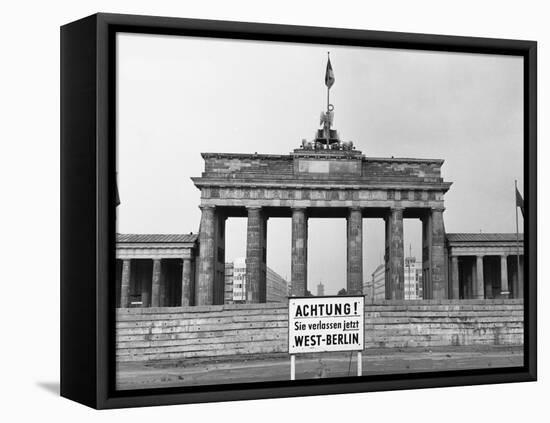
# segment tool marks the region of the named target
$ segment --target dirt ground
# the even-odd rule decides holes
[[[133,389],[253,382],[284,380],[290,379],[290,358],[288,354],[229,357],[149,362],[131,362],[119,363],[117,367],[117,388],[122,390]],[[521,366],[523,362],[523,346],[469,346],[465,347],[387,349],[375,349],[365,350],[362,354],[362,374],[364,375],[489,368],[510,367]],[[307,379],[352,376],[357,375],[357,353],[326,353],[324,354],[308,354],[296,356],[296,379]]]

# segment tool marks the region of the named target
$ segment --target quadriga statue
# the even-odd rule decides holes
[[[342,141],[342,149],[346,151],[349,151],[353,149],[353,142],[351,141]]]
[[[302,148],[306,150],[313,150],[314,148],[314,143],[313,141],[309,141],[305,139],[302,139]]]

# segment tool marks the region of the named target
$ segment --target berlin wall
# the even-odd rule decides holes
[[[288,305],[275,303],[271,304],[218,305],[190,307],[126,308],[117,309],[116,338],[116,357],[118,362],[160,360],[173,360],[193,358],[230,356],[248,354],[275,354],[288,352]],[[474,345],[523,345],[524,312],[522,299],[495,299],[491,300],[423,300],[415,301],[389,300],[365,305],[365,349],[383,348],[428,347]]]

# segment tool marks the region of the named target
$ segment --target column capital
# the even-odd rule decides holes
[[[406,208],[403,206],[398,205],[396,206],[392,206],[390,207],[390,211],[402,211]]]
[[[200,209],[204,211],[205,210],[214,210],[215,208],[215,206],[213,205],[204,205],[202,204],[198,206],[199,208]]]
[[[256,205],[250,205],[245,207],[247,208],[245,209],[250,210],[261,210],[262,208],[262,206]]]
[[[431,211],[434,212],[434,211],[437,212],[443,212],[445,211],[445,207],[443,206],[433,206],[435,207],[431,207]]]
[[[305,207],[291,207],[291,211],[292,215],[300,213],[302,213],[306,219],[307,217],[307,208]]]

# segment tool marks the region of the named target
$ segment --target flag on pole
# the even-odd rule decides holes
[[[330,89],[334,83],[335,81],[334,73],[331,65],[330,58],[329,56],[326,69],[325,80],[325,85]]]
[[[522,213],[522,217],[524,217],[524,201],[516,186],[516,207],[519,207]]]
[[[120,204],[121,203],[120,200],[118,188],[117,178],[116,176],[115,183],[115,207],[118,207]]]

